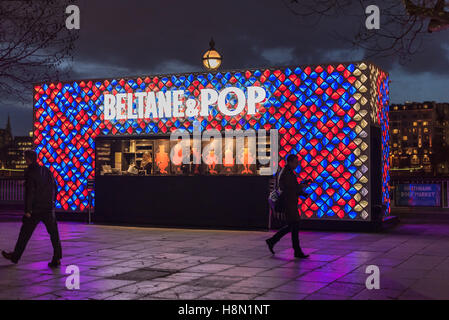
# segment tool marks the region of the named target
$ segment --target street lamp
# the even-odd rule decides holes
[[[210,47],[204,54],[202,58],[204,67],[209,70],[212,71],[218,69],[221,64],[222,58],[218,51],[216,51],[214,47],[215,45],[214,41],[212,38],[209,44],[211,46]]]

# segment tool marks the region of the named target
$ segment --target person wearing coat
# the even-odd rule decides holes
[[[299,232],[300,216],[298,210],[298,197],[307,195],[304,191],[305,184],[303,183],[299,184],[294,170],[298,167],[298,159],[296,155],[289,155],[287,158],[286,165],[282,170],[279,177],[279,187],[281,192],[280,201],[282,201],[282,210],[287,224],[283,227],[272,237],[266,240],[269,249],[274,255],[274,251],[273,249],[276,243],[284,236],[291,231],[292,246],[294,250],[294,256],[297,258],[306,258],[310,255],[306,255],[302,250],[299,243]],[[308,180],[304,183],[310,184],[312,180]]]
[[[50,235],[50,239],[54,249],[53,258],[48,265],[52,268],[60,267],[60,261],[62,257],[62,252],[58,229],[54,209],[54,203],[56,199],[57,187],[53,175],[49,169],[37,163],[37,155],[35,151],[31,150],[27,150],[24,155],[28,167],[25,172],[25,213],[22,220],[22,225],[17,243],[13,252],[2,251],[2,254],[5,259],[9,260],[15,264],[19,261],[37,225],[42,221]]]

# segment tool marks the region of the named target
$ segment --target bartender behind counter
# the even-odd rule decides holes
[[[150,152],[148,151],[147,151],[143,154],[142,159],[141,167],[143,171],[144,170],[146,175],[150,175],[152,172],[152,157]]]

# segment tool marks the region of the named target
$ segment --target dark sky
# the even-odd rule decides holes
[[[202,71],[201,58],[212,35],[216,43],[216,47],[224,57],[222,69],[332,62],[344,62],[363,59],[366,53],[361,50],[355,50],[338,35],[349,36],[365,23],[362,9],[355,6],[354,11],[361,14],[357,17],[344,16],[324,18],[317,23],[312,23],[292,14],[280,0],[210,1],[120,1],[116,0],[88,1],[78,1],[81,12],[81,27],[76,45],[72,70],[68,78],[74,79],[112,77],[196,71]],[[423,37],[420,51],[409,59],[406,64],[399,64],[396,57],[370,59],[389,72],[391,81],[390,102],[397,103],[408,101],[449,101],[449,29]],[[14,135],[25,135],[32,127],[32,101],[25,105],[9,102],[0,106],[0,128],[5,126],[8,113],[10,114]]]

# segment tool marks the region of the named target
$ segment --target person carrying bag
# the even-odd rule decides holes
[[[274,245],[285,235],[289,232],[291,232],[292,240],[292,246],[294,250],[294,256],[298,258],[307,258],[308,256],[302,250],[299,244],[299,230],[300,216],[298,212],[298,196],[308,196],[304,189],[313,181],[309,180],[304,181],[300,184],[298,183],[297,178],[294,172],[298,165],[298,159],[296,155],[289,155],[287,158],[286,165],[282,170],[278,179],[276,179],[275,189],[270,194],[269,200],[274,216],[280,220],[286,223],[274,236],[266,240],[270,252],[274,254]]]

